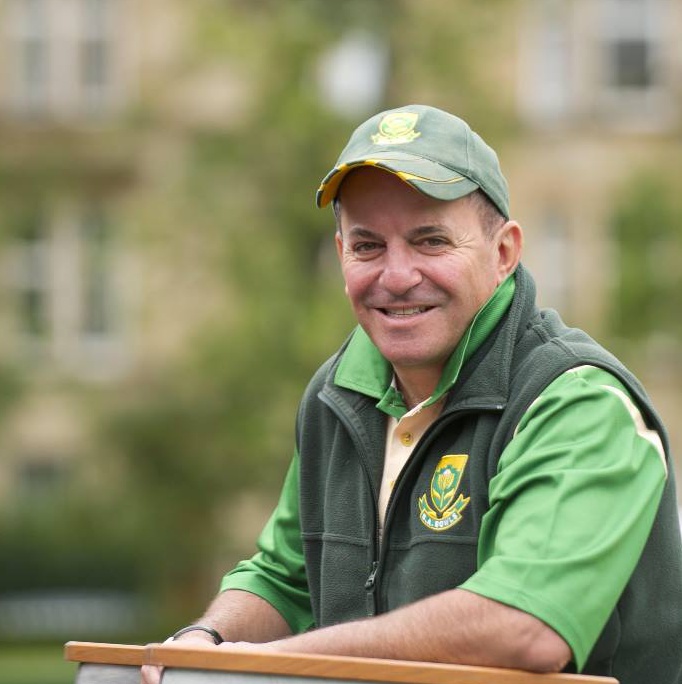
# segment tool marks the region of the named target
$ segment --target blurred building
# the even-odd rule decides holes
[[[184,49],[193,3],[165,0],[3,0],[0,13],[0,366],[20,378],[21,394],[0,419],[0,515],[45,497],[75,479],[87,485],[103,477],[89,466],[88,454],[95,450],[90,421],[100,395],[178,355],[195,327],[213,313],[222,298],[200,237],[191,235],[174,215],[159,213],[169,224],[150,230],[146,214],[151,204],[162,205],[186,167],[184,136],[193,129],[237,125],[245,103],[259,87],[236,78],[229,63],[194,68]],[[526,261],[536,276],[543,303],[560,309],[570,321],[599,336],[604,334],[617,267],[611,223],[614,200],[642,168],[678,175],[682,144],[682,4],[675,0],[520,0],[506,4],[494,41],[499,51],[484,51],[470,58],[487,63],[515,125],[500,150],[512,191],[513,211],[527,229]],[[320,68],[340,73],[338,89],[325,78],[319,96],[354,121],[382,101],[392,47],[373,41],[370,26],[353,30],[334,48],[320,53]],[[640,372],[670,426],[677,453],[682,453],[682,431],[676,425],[682,404],[678,390],[680,341],[655,338],[643,345]],[[375,91],[362,75],[374,74]],[[405,92],[415,91],[412,83],[403,82]]]
[[[130,319],[130,301],[126,302],[126,258],[122,249],[117,205],[137,174],[138,160],[121,148],[131,147],[126,135],[109,124],[126,112],[135,96],[136,59],[123,49],[122,37],[128,35],[126,3],[37,0],[11,0],[0,5],[0,204],[2,208],[2,248],[1,351],[4,365],[17,369],[28,381],[28,390],[3,430],[0,487],[5,504],[59,484],[72,456],[83,448],[84,432],[74,386],[99,378],[114,379],[124,372],[131,359],[127,323]]]
[[[527,129],[519,138],[512,173],[518,208],[528,226],[544,226],[543,233],[530,240],[528,258],[533,261],[544,292],[554,306],[568,307],[582,324],[600,332],[613,269],[608,220],[615,196],[640,168],[656,168],[663,176],[674,173],[679,158],[682,123],[682,51],[677,37],[682,26],[682,6],[673,0],[537,0],[524,3],[519,17],[518,62],[516,89],[518,112]]]
[[[19,497],[39,480],[41,488],[58,479],[72,457],[88,449],[88,406],[95,396],[145,368],[158,366],[178,352],[212,298],[200,254],[195,257],[176,224],[150,234],[141,218],[151,202],[161,203],[182,170],[183,129],[218,114],[223,125],[239,106],[239,97],[220,98],[230,81],[207,78],[196,84],[179,76],[177,62],[183,49],[184,3],[123,0],[7,0],[0,5],[0,256],[2,267],[0,306],[0,364],[19,372],[26,386],[0,434],[0,497],[5,503]],[[146,117],[155,121],[155,128],[145,127]]]
[[[0,387],[0,406],[6,406],[0,430],[0,521],[7,523],[34,510],[50,516],[50,508],[79,489],[106,492],[109,473],[101,473],[101,461],[90,457],[102,449],[93,432],[99,397],[124,383],[132,375],[150,371],[178,353],[211,299],[202,263],[172,224],[150,234],[140,219],[151,203],[161,204],[181,171],[182,129],[190,120],[208,116],[216,109],[214,83],[208,82],[183,95],[186,82],[171,78],[183,45],[184,3],[125,0],[4,0],[0,5],[0,355],[5,387]],[[29,637],[69,633],[76,626],[95,635],[117,628],[130,629],[135,609],[128,596],[109,591],[68,595],[41,591],[25,596],[0,588],[1,637],[13,634]],[[108,601],[112,620],[102,621],[101,609]],[[159,127],[145,130],[145,117],[152,117]],[[185,104],[185,110],[168,101],[174,97]]]

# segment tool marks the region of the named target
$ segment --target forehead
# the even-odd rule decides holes
[[[473,203],[466,197],[456,200],[445,201],[432,198],[419,191],[390,172],[373,167],[360,167],[350,172],[341,185],[338,197],[340,201],[341,215],[346,219],[350,218],[352,222],[368,222],[373,224],[387,222],[395,223],[444,224],[463,225],[481,224]]]
[[[389,171],[371,166],[361,166],[350,171],[340,185],[338,196],[343,203],[367,195],[403,196],[407,202],[410,198],[414,203],[421,198],[427,201],[431,199]]]

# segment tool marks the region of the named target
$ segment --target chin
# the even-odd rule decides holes
[[[437,368],[442,368],[442,361],[439,359],[436,360],[431,357],[425,357],[410,355],[383,354],[384,356],[395,369],[413,370],[417,370],[421,369],[426,370]]]

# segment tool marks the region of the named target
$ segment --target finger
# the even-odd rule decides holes
[[[141,668],[141,684],[160,684],[162,672],[162,668],[158,666],[150,665],[143,665]]]

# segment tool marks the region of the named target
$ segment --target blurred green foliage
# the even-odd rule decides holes
[[[611,307],[611,329],[613,334],[638,344],[653,334],[682,337],[682,276],[682,186],[678,177],[648,170],[642,170],[635,174],[619,194],[612,221],[614,244],[617,251],[615,269],[617,279]]]
[[[0,684],[72,684],[75,679],[77,664],[63,660],[63,649],[61,645],[27,645],[29,646],[0,647]]]
[[[94,501],[85,505],[76,498],[76,505],[69,501],[51,502],[42,509],[34,505],[14,512],[0,524],[0,555],[3,559],[0,569],[0,582],[3,592],[25,591],[37,588],[53,588],[81,590],[105,588],[132,590],[139,584],[135,549],[130,538],[122,536],[112,510],[102,510]]]

